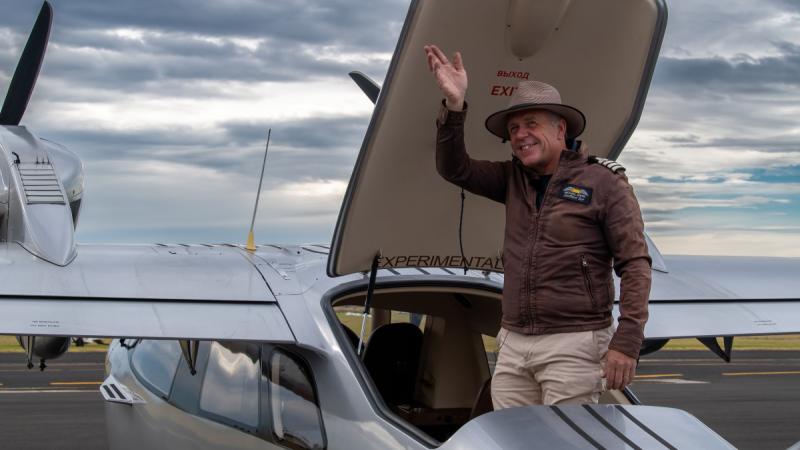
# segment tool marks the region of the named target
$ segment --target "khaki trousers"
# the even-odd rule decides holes
[[[491,385],[492,400],[495,410],[510,407],[539,404],[553,405],[597,403],[601,394],[605,389],[605,381],[602,377],[606,354],[614,329],[614,325],[600,330],[542,335],[525,335],[501,328],[497,337],[498,357]]]

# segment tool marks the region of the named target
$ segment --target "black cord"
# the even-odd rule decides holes
[[[141,340],[142,339],[132,339],[133,341],[132,343],[128,344],[125,340],[129,338],[122,338],[121,337],[120,342],[121,347],[129,350],[132,349],[138,345]]]
[[[465,199],[465,195],[464,190],[462,187],[460,197],[461,195],[461,205],[459,223],[459,243],[462,260],[464,268],[464,275],[467,275],[468,266],[466,258],[463,247],[463,231],[462,233]]]

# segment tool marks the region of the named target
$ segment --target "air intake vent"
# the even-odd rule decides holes
[[[48,161],[43,163],[29,164],[19,164],[18,168],[21,178],[26,198],[27,204],[66,204],[62,190],[52,166]]]

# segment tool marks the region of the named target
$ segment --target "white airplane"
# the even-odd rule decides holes
[[[556,83],[568,101],[587,113],[589,126],[584,134],[597,156],[616,159],[638,123],[666,24],[666,6],[661,0],[615,0],[615,7],[592,0],[515,0],[501,4],[476,0],[414,0],[411,6],[382,90],[364,76],[353,76],[377,104],[348,188],[331,245],[261,245],[250,251],[241,245],[79,245],[73,239],[83,192],[83,168],[77,155],[19,125],[44,55],[52,12],[45,2],[15,73],[0,116],[0,231],[0,333],[18,336],[32,365],[66,352],[70,336],[115,338],[106,357],[108,377],[103,385],[110,448],[443,448],[733,448],[686,411],[641,405],[631,390],[605,394],[601,406],[534,406],[492,412],[487,388],[492,366],[483,337],[496,335],[501,321],[503,207],[468,193],[462,205],[460,191],[438,177],[433,164],[434,119],[440,96],[425,67],[421,46],[431,42],[462,50],[471,65],[470,117],[466,129],[473,157],[494,158],[505,147],[482,130],[481,118],[503,107],[517,79],[531,77]],[[728,358],[733,335],[800,333],[800,259],[662,256],[649,239],[654,272],[645,353],[676,337],[712,338],[724,335],[726,346],[716,352]],[[344,327],[342,320],[355,311],[372,312],[371,326]],[[424,317],[420,325],[410,323],[412,313]]]

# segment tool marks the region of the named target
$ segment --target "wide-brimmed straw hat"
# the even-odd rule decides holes
[[[580,135],[584,130],[586,122],[584,114],[576,108],[562,104],[560,95],[557,89],[547,83],[536,81],[521,81],[512,94],[508,108],[490,115],[485,122],[486,128],[492,133],[505,140],[509,139],[507,127],[508,116],[513,113],[524,110],[533,109],[547,110],[564,118],[566,122],[566,138],[571,139]]]

